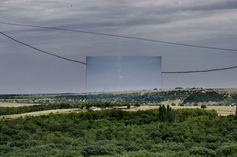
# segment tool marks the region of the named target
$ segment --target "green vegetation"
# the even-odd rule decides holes
[[[159,109],[155,110],[132,112],[128,112],[117,110],[107,110],[95,112],[91,111],[80,113],[58,114],[51,114],[46,116],[21,118],[8,120],[0,120],[0,156],[5,157],[41,156],[50,157],[71,157],[80,156],[88,157],[92,156],[105,157],[174,157],[237,157],[237,116],[219,117],[216,112],[199,109],[186,109],[173,111],[168,107],[163,106]]]
[[[123,104],[127,105],[128,104],[140,104],[138,105],[147,104],[158,104],[164,101],[180,100],[181,104],[179,105],[186,104],[194,104],[199,105],[199,103],[213,102],[213,103],[221,105],[230,105],[233,103],[237,103],[237,94],[232,93],[232,94],[225,91],[221,91],[213,89],[178,89],[180,90],[158,91],[160,90],[146,91],[123,92],[119,93],[107,93],[85,94],[54,94],[32,95],[0,95],[0,102],[24,103],[37,104],[47,105],[50,104],[61,104],[70,103],[76,104],[84,102],[106,102]]]
[[[196,92],[188,96],[184,101],[184,103],[191,103],[206,102],[211,101],[215,102],[224,101],[225,97],[226,99],[225,95],[217,93],[218,92],[213,91],[210,91],[206,92]]]
[[[19,119],[0,119],[0,156],[6,157],[25,156],[53,156],[64,157],[77,156],[88,157],[92,156],[105,157],[174,157],[178,156],[183,157],[237,157],[237,116],[218,117],[216,111],[211,111],[203,110],[207,107],[205,103],[210,101],[225,105],[233,105],[237,104],[237,95],[218,92],[214,90],[205,90],[201,89],[185,90],[184,89],[171,91],[161,91],[157,90],[126,93],[88,94],[68,94],[28,95],[0,95],[0,102],[41,104],[41,105],[18,107],[0,107],[0,116],[47,110],[76,108],[81,109],[88,109],[93,106],[110,109],[95,112],[90,111],[79,113],[57,114],[50,114],[46,116],[18,118]],[[155,110],[132,112],[111,109],[114,106],[123,106],[123,109],[132,109],[144,104],[149,104],[158,105],[163,101],[170,101],[172,107],[177,105],[169,100],[179,100],[180,106],[190,104],[197,106],[201,104],[201,109],[191,109],[173,110],[168,106],[166,107],[161,105],[159,109]]]
[[[88,109],[93,106],[99,107],[103,107],[103,108],[107,107],[118,106],[122,104],[110,103],[106,102],[102,103],[98,102],[91,102],[89,103],[66,103],[58,104],[40,105],[29,106],[15,107],[0,107],[0,116],[5,115],[17,114],[33,112],[40,111],[48,110],[61,109],[65,109],[76,108],[83,109],[85,107],[87,109]]]
[[[127,103],[133,103],[133,104],[137,103],[141,104],[146,103],[159,103],[163,101],[180,99],[183,100],[191,93],[188,91],[167,91],[159,92],[161,91],[156,91],[154,92],[135,92],[131,93],[115,94],[111,93],[101,94],[95,94],[87,95],[86,99],[87,99],[88,102],[93,102],[97,101],[106,102]]]
[[[53,105],[38,105],[30,106],[14,107],[0,107],[0,116],[5,115],[18,114],[32,112],[48,110],[59,109],[64,109],[75,108],[79,108],[83,105],[79,104],[57,104]]]

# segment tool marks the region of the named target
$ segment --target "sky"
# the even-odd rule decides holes
[[[35,25],[61,27],[106,33],[132,36],[167,41],[218,47],[237,49],[237,0],[135,0],[137,1],[126,0],[112,1],[108,0],[0,0],[0,21]],[[92,35],[79,33],[26,27],[12,26],[0,24],[0,31],[12,36],[19,40],[23,41],[36,47],[59,55],[78,60],[86,61],[86,56],[162,56],[162,71],[202,70],[203,69],[216,68],[237,65],[237,52],[233,52],[192,48],[163,44],[110,37]],[[83,92],[86,88],[85,82],[86,66],[61,60],[54,57],[36,53],[32,49],[25,47],[10,40],[3,36],[0,36],[0,93],[4,94],[9,93],[42,93]],[[208,73],[188,74],[163,74],[161,88],[190,87],[237,87],[237,69],[225,71]]]
[[[118,91],[141,90],[146,89],[146,90],[150,89],[151,90],[155,88],[159,89],[161,86],[161,57],[153,56],[88,56],[86,59],[87,66],[86,67],[86,74],[87,92],[105,92]]]

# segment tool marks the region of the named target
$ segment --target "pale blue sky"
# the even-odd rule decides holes
[[[86,58],[87,64],[86,72],[87,80],[87,91],[90,92],[113,91],[136,90],[146,89],[161,88],[161,57],[153,56],[148,56],[150,57],[144,56],[92,56]]]

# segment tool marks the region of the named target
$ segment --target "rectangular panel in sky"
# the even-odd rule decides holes
[[[138,90],[145,90],[157,88],[161,87],[161,56],[87,56],[86,60],[87,64],[86,73],[87,88],[87,92],[104,92],[117,91]]]

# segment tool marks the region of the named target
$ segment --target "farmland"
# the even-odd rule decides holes
[[[236,107],[234,106],[207,106],[206,110],[213,110],[217,112],[219,114],[217,115],[225,116],[230,115],[234,115],[236,110]],[[122,110],[129,111],[133,111],[146,110],[157,109],[160,107],[158,106],[150,106],[142,105],[144,106],[134,107],[133,107],[129,109],[124,109]],[[202,107],[198,106],[171,106],[171,108],[176,110],[181,109],[199,109]],[[122,107],[125,108],[125,107],[126,106]]]
[[[0,116],[0,118],[5,119],[5,118],[10,119],[20,118],[20,117],[39,116],[51,114],[67,113],[73,112],[77,112],[79,111],[78,108],[73,108],[71,109],[61,109],[47,110],[34,112],[30,112],[18,114],[13,114]]]
[[[35,115],[41,115],[42,111],[47,111],[46,114],[51,112],[46,110],[58,110],[78,108],[81,109],[86,108],[88,109],[93,106],[101,108],[124,108],[129,111],[133,111],[155,109],[159,108],[160,105],[170,106],[174,109],[193,108],[199,108],[203,105],[207,106],[205,110],[215,110],[220,115],[234,115],[236,110],[235,106],[237,103],[237,94],[236,89],[175,89],[173,90],[166,90],[132,91],[126,91],[109,93],[69,94],[49,94],[27,95],[0,95],[0,116],[7,115],[18,114],[17,118],[20,114],[27,115],[28,112],[35,112],[34,116]]]
[[[29,106],[33,106],[38,104],[34,104],[24,103],[26,104],[22,103],[14,103],[4,102],[0,102],[0,107],[18,107]]]

